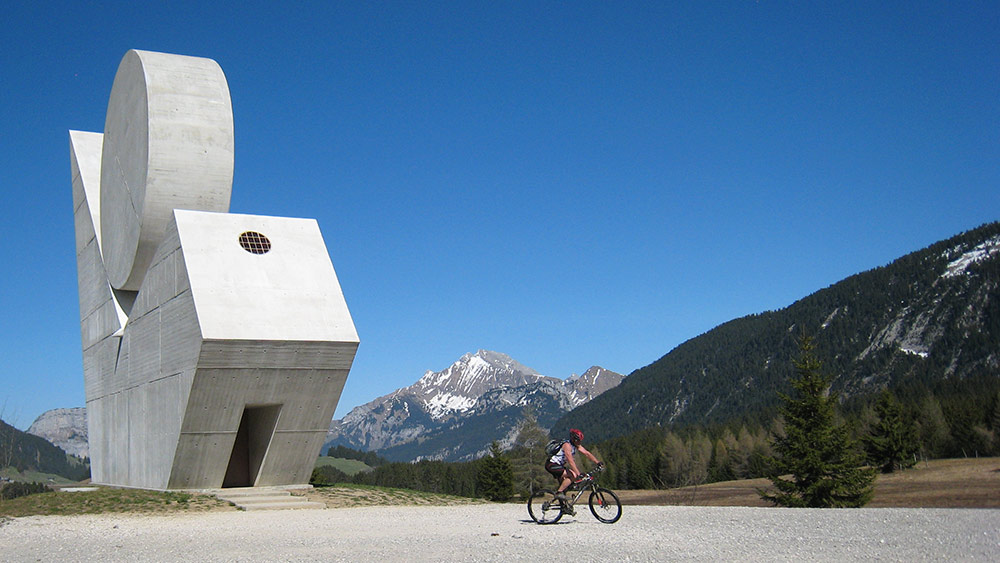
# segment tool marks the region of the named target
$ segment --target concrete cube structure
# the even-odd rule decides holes
[[[93,483],[164,490],[307,484],[360,342],[316,220],[229,214],[233,159],[232,109],[226,80],[217,64],[209,59],[130,50],[121,61],[112,89],[104,133],[70,132],[83,357]]]

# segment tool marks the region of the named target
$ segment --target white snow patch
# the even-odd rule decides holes
[[[967,268],[971,265],[986,259],[1000,251],[1000,235],[987,240],[953,260],[948,265],[945,272],[942,277],[948,278],[957,276],[963,274]]]
[[[449,413],[459,411],[465,411],[475,405],[476,399],[470,397],[448,393],[441,393],[430,399],[426,404],[427,409],[433,418],[438,418]]]
[[[469,358],[468,367],[469,371],[479,372],[480,371],[489,370],[492,366],[486,361],[481,357],[476,355]]]
[[[900,350],[905,353],[912,355],[916,355],[922,358],[926,358],[930,355],[927,351],[910,347],[904,346],[900,346]]]

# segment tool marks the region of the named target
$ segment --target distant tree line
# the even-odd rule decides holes
[[[834,419],[843,430],[845,440],[870,467],[886,472],[909,467],[921,460],[948,457],[1000,456],[1000,379],[993,377],[971,377],[932,385],[920,384],[901,386],[875,395],[838,401]],[[777,408],[768,424],[745,420],[707,426],[689,424],[675,427],[654,426],[587,446],[608,467],[599,479],[604,486],[621,489],[657,489],[679,487],[735,479],[771,477],[778,468],[774,461],[780,457],[774,446],[786,435],[787,413],[780,417]],[[360,473],[343,481],[476,497],[486,497],[479,476],[486,458],[470,462],[452,463],[425,460],[415,463],[385,463],[370,472]],[[523,497],[533,490],[553,487],[554,481],[544,469],[544,446],[550,436],[538,426],[534,413],[526,410],[516,441],[502,454],[510,463],[512,494]]]
[[[60,448],[39,437],[23,432],[0,420],[0,469],[10,467],[20,472],[31,471],[55,474],[74,481],[86,479],[90,474],[89,464],[84,460],[68,454]]]
[[[994,377],[951,381],[951,389],[943,389],[941,398],[928,387],[885,390],[874,397],[856,398],[843,404],[837,415],[851,438],[872,466],[884,472],[910,467],[923,459],[1000,456],[1000,380]],[[770,476],[775,455],[773,441],[784,434],[784,420],[777,416],[767,426],[744,422],[706,427],[691,425],[676,429],[653,427],[599,443],[591,450],[599,450],[610,469],[600,478],[607,486],[625,489],[668,488],[727,480]]]
[[[387,460],[377,455],[377,453],[372,451],[367,452],[356,450],[343,446],[338,445],[329,448],[327,452],[327,457],[355,460],[360,461],[370,467],[377,467],[389,463]]]
[[[53,491],[53,489],[42,483],[34,482],[12,482],[4,485],[0,490],[0,499],[5,500],[11,500],[33,494]]]

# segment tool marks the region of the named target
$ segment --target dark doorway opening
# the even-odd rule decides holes
[[[251,406],[247,405],[243,412],[223,483],[223,488],[234,487],[249,487],[255,484],[263,461],[274,432],[281,405]]]

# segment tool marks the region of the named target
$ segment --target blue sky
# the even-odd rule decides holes
[[[3,194],[0,293],[0,401],[5,419],[24,429],[45,409],[84,405],[67,130],[103,131],[108,96],[120,58],[131,48],[214,58],[227,74],[234,108],[236,153],[231,212],[318,219],[362,342],[336,416],[482,348],[503,352],[547,375],[563,378],[596,365],[627,374],[654,361],[679,344],[735,317],[781,308],[821,288],[1000,217],[1000,8],[997,2],[761,2],[318,2],[314,3],[228,2],[19,2],[4,8],[0,50],[0,180]]]

